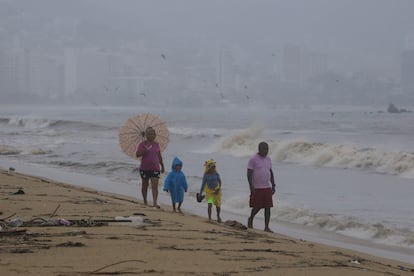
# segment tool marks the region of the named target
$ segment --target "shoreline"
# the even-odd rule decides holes
[[[10,275],[54,275],[119,274],[186,275],[253,275],[330,275],[334,273],[340,275],[413,275],[414,265],[387,259],[337,247],[323,245],[305,240],[292,238],[281,234],[268,234],[259,230],[242,228],[244,223],[224,220],[225,224],[208,223],[206,218],[185,212],[184,216],[170,211],[171,207],[164,205],[159,209],[146,206],[130,197],[91,189],[64,183],[46,178],[13,172],[9,175],[6,170],[0,169],[1,204],[0,217],[4,222],[19,218],[25,223],[32,221],[32,225],[16,227],[9,227],[6,235],[5,226],[1,233],[2,243],[0,250],[0,272]],[[72,222],[107,222],[102,225],[64,225],[50,226],[35,224],[36,221],[55,220],[60,218]],[[131,222],[115,221],[119,217],[128,218]],[[17,193],[21,189],[24,193]]]
[[[271,221],[271,229],[280,234],[295,238],[317,243],[351,250],[383,258],[407,263],[414,266],[413,249],[377,243],[370,241],[327,231],[319,228],[306,227],[281,221]],[[69,183],[77,187],[90,189],[124,196],[131,197],[138,203],[140,196],[140,184],[137,179],[136,185],[126,185],[123,183],[116,183],[106,178],[96,175],[90,175],[55,169],[57,168],[42,167],[10,161],[8,163],[0,161],[0,168],[12,166],[16,168],[16,171],[29,175],[44,178],[43,176],[47,176],[55,182]],[[183,205],[183,210],[197,216],[206,217],[206,208],[204,204],[196,203],[194,199],[188,195]],[[231,212],[222,207],[222,214],[225,220],[227,219],[236,220],[246,224],[247,217],[248,213],[242,214]],[[170,208],[170,200],[169,195],[160,191],[159,196],[159,202],[167,206],[168,211]],[[262,212],[255,221],[254,229],[261,229],[264,225]],[[289,171],[287,167],[282,171]]]

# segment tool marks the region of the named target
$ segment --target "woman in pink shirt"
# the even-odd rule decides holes
[[[158,192],[158,185],[160,174],[164,172],[164,166],[159,145],[155,140],[156,136],[156,133],[154,129],[150,127],[148,127],[145,132],[146,139],[137,146],[136,157],[141,157],[141,162],[139,170],[142,181],[142,189],[141,189],[144,202],[145,206],[148,204],[147,199],[147,192],[150,180],[151,182],[152,191],[153,199],[153,206],[157,208],[161,207],[157,204]]]

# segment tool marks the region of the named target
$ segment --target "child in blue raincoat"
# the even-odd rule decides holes
[[[174,157],[172,164],[172,170],[168,174],[164,182],[164,191],[170,192],[172,203],[174,213],[178,210],[178,212],[182,213],[181,206],[183,202],[184,196],[184,192],[187,192],[188,186],[185,175],[182,171],[183,162],[177,157]],[[176,203],[178,203],[178,206],[176,210]]]

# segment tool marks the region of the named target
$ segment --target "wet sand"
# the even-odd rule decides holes
[[[412,265],[335,247],[327,246],[278,234],[266,233],[260,230],[246,229],[244,223],[223,219],[223,223],[208,223],[206,218],[187,213],[182,214],[172,212],[171,206],[161,206],[160,209],[144,205],[133,198],[102,192],[58,182],[48,179],[0,170],[0,223],[1,229],[0,264],[0,275],[195,275],[414,275],[414,269]]]

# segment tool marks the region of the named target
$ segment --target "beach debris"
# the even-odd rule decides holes
[[[144,261],[140,260],[127,260],[118,262],[108,265],[107,265],[98,269],[89,273],[93,274],[97,274],[101,271],[107,268],[117,265],[125,263],[136,262],[145,263]],[[110,273],[113,274],[117,274],[115,271],[114,273]]]
[[[55,237],[72,236],[80,236],[87,235],[87,232],[83,230],[76,230],[72,231],[59,233],[55,233],[51,235]]]
[[[26,193],[21,189],[17,189],[19,190],[11,194],[15,195],[24,194]]]
[[[58,247],[83,247],[86,245],[80,242],[74,242],[70,241],[68,242],[62,243],[55,245]]]
[[[5,220],[10,218],[16,215],[16,213],[12,213],[14,214],[8,216],[4,218],[0,218],[0,221],[5,221]]]
[[[25,253],[33,253],[35,252],[30,249],[24,248],[15,248],[17,249],[13,249],[9,252],[12,253],[16,253],[20,254]]]
[[[132,214],[135,216],[146,216],[146,214],[138,212]]]
[[[0,231],[0,237],[9,236],[15,236],[22,235],[26,234],[27,229],[20,229],[18,230],[12,230]]]
[[[87,219],[89,220],[82,219],[80,220],[69,220],[69,221],[71,224],[71,226],[84,227],[94,227],[103,226],[107,226],[109,220],[93,220]],[[111,222],[115,220],[110,220]]]
[[[9,227],[18,227],[23,225],[24,221],[19,218],[15,218],[11,220],[10,220],[8,224]]]
[[[227,226],[228,226],[243,230],[246,230],[247,228],[248,227],[243,224],[235,220],[228,220],[223,223]]]
[[[414,272],[414,269],[405,267],[403,266],[398,266],[399,269],[403,271],[407,271]]]
[[[145,219],[139,216],[117,216],[113,219],[115,219],[115,221],[120,222],[129,223],[133,225],[141,225],[145,223],[147,219]]]
[[[71,225],[70,221],[67,220],[63,218],[59,218],[58,221],[58,222],[60,225],[69,226]]]
[[[361,264],[360,260],[356,259],[354,259],[350,261],[352,262],[350,263],[357,264],[359,264],[357,265]]]
[[[58,204],[58,205],[55,209],[53,213],[51,213],[50,217],[53,217],[56,213],[59,208],[60,208],[60,204]]]
[[[40,217],[36,217],[28,221],[24,221],[19,218],[15,218],[9,221],[7,224],[8,227],[18,227],[22,226],[27,227],[55,226],[77,226],[88,227],[103,226],[107,226],[109,222],[132,222],[132,219],[121,219],[123,220],[112,219],[106,220],[108,219],[96,220],[89,219],[73,220],[69,220],[64,218],[52,219],[45,219]],[[142,222],[143,221],[141,217]]]

